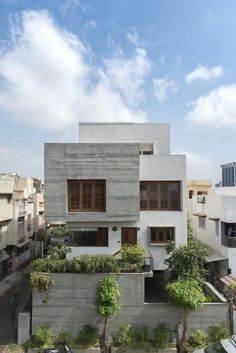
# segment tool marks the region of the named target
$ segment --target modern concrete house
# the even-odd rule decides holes
[[[168,240],[174,240],[177,246],[186,244],[186,160],[185,155],[170,155],[170,124],[103,123],[79,123],[79,143],[45,143],[45,218],[49,223],[65,224],[70,228],[72,241],[72,252],[66,256],[70,258],[83,254],[113,254],[117,252],[122,244],[133,244],[140,243],[153,258],[154,270],[159,271],[167,269],[163,262],[166,257],[166,246]]]
[[[209,246],[213,251],[208,260],[211,264],[210,268],[215,275],[222,277],[230,273],[236,276],[236,187],[217,187],[215,190],[213,195],[194,196],[189,202],[189,207],[191,202],[191,210],[193,226],[193,233],[194,237]]]

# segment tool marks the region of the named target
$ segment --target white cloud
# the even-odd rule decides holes
[[[132,30],[131,28],[131,31],[126,33],[126,37],[129,42],[135,46],[140,46],[141,44],[139,36],[137,31],[134,27]]]
[[[206,81],[211,80],[211,79],[220,77],[222,75],[224,71],[222,67],[220,66],[216,66],[212,68],[208,68],[208,67],[202,65],[198,65],[198,67],[194,70],[186,75],[185,78],[186,82],[189,84],[190,84],[194,81],[199,80],[204,80]]]
[[[109,85],[114,88],[119,90],[126,103],[135,106],[144,98],[144,92],[142,88],[146,75],[150,72],[151,68],[151,63],[147,56],[147,52],[143,49],[137,48],[133,56],[129,59],[126,58],[122,52],[110,59],[105,60],[106,68],[105,76],[104,78],[109,81]]]
[[[162,78],[156,78],[158,79],[154,79],[153,82],[154,96],[156,96],[158,100],[162,103],[166,100],[168,92],[171,91],[176,91],[177,89],[175,81],[171,80],[166,79],[168,78],[160,79]]]
[[[119,53],[110,59],[105,59],[105,68],[97,67],[91,64],[92,53],[81,41],[79,37],[57,27],[47,12],[43,11],[24,11],[21,16],[11,24],[11,41],[0,55],[0,79],[1,83],[0,90],[0,113],[4,116],[40,129],[64,130],[75,126],[77,121],[142,121],[146,119],[145,114],[138,109],[134,109],[131,103],[138,102],[143,96],[142,85],[151,65],[146,53],[143,49],[137,49],[130,59]],[[120,81],[124,74],[127,87]],[[120,71],[117,66],[121,65]]]
[[[236,83],[231,85],[223,86],[211,91],[208,95],[199,97],[198,99],[190,103],[191,109],[187,116],[187,121],[195,125],[202,126],[210,126],[216,128],[229,127],[236,128]]]

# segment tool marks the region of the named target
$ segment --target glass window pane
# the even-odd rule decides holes
[[[147,183],[141,182],[140,185],[140,208],[143,209],[147,209]]]
[[[92,208],[92,183],[85,183],[87,182],[83,183],[83,209],[88,209]]]
[[[160,183],[160,208],[163,209],[168,209],[168,183]]]
[[[179,183],[173,182],[171,182],[170,185],[170,208],[176,210],[178,210],[180,207],[180,192]]]
[[[105,184],[102,180],[102,182],[96,182],[95,185],[95,209],[100,210],[104,210],[105,208]]]
[[[157,204],[157,183],[150,183],[150,208],[153,209],[157,209],[158,205]]]

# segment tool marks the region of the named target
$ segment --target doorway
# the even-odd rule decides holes
[[[121,231],[121,244],[124,245],[136,245],[137,243],[137,228],[131,227],[133,228],[129,227],[131,228],[122,228]]]

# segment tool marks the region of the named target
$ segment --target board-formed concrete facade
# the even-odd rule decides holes
[[[137,242],[144,246],[153,258],[155,271],[167,269],[163,262],[166,256],[166,243],[153,244],[150,240],[150,227],[158,227],[173,228],[175,241],[177,246],[185,244],[187,239],[186,232],[186,160],[185,155],[170,155],[170,124],[105,123],[80,123],[79,128],[79,143],[71,144],[45,144],[45,219],[52,223],[63,223],[68,225],[73,232],[92,227],[108,227],[108,246],[72,246],[72,252],[67,255],[69,259],[82,254],[112,254],[118,251],[122,242],[122,232],[124,228],[135,228],[137,232]],[[101,179],[106,180],[106,212],[68,212],[68,196],[67,181],[73,179],[82,180]],[[140,210],[140,181],[164,181],[178,182],[180,186],[180,208],[176,210]]]
[[[88,324],[102,328],[103,321],[96,312],[96,297],[97,287],[99,280],[108,274],[74,274],[62,273],[60,274],[48,274],[54,279],[54,284],[49,292],[49,301],[46,305],[42,302],[44,295],[37,292],[33,292],[32,323],[32,328],[34,332],[38,326],[46,325],[52,328],[53,332],[67,331],[76,336],[84,325]],[[121,308],[114,317],[109,320],[109,333],[115,333],[122,324],[130,324],[132,327],[144,325],[152,329],[161,323],[165,323],[170,329],[176,332],[177,326],[182,324],[183,310],[168,303],[144,303],[144,280],[145,274],[141,273],[119,274],[109,274],[118,281],[121,294],[120,300]],[[204,304],[202,308],[191,312],[188,321],[188,327],[190,331],[197,329],[201,329],[205,331],[212,325],[218,323],[223,323],[228,321],[228,304],[223,302]]]

